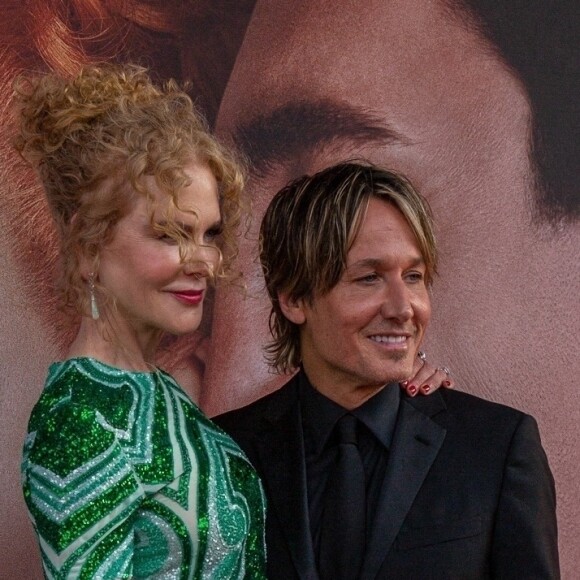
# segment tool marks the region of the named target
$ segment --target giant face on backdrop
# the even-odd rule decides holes
[[[575,436],[580,410],[575,398],[562,407],[568,381],[579,373],[575,345],[579,330],[577,289],[578,283],[577,251],[580,229],[574,219],[573,204],[546,205],[531,147],[536,110],[523,82],[468,14],[443,2],[396,1],[367,3],[362,11],[357,3],[318,1],[310,2],[258,1],[223,99],[217,121],[218,134],[232,138],[250,157],[254,170],[248,189],[255,215],[254,226],[242,241],[240,259],[248,287],[248,298],[231,289],[219,289],[213,311],[212,344],[207,360],[202,401],[210,414],[239,405],[279,386],[285,379],[273,374],[264,362],[262,348],[269,338],[267,319],[269,307],[257,261],[257,226],[273,194],[294,176],[312,172],[346,158],[363,157],[407,174],[431,203],[436,219],[441,256],[440,278],[435,281],[432,296],[434,314],[425,346],[432,357],[450,363],[461,389],[522,408],[538,417],[558,483],[574,479],[571,457],[577,455]],[[567,541],[566,522],[578,521],[579,511],[570,485],[559,485],[559,505],[564,523],[561,539]],[[565,549],[564,567],[576,557]]]
[[[256,259],[258,222],[274,192],[294,175],[314,171],[341,158],[363,156],[409,174],[428,198],[436,214],[443,262],[433,297],[437,307],[428,348],[441,360],[451,360],[463,384],[495,398],[525,397],[525,392],[507,393],[517,385],[531,391],[534,384],[558,383],[570,375],[573,351],[570,339],[577,325],[576,316],[561,316],[576,311],[576,298],[569,290],[577,273],[570,270],[579,231],[575,224],[558,228],[534,223],[533,172],[528,154],[531,112],[523,87],[482,36],[452,18],[438,3],[376,2],[363,11],[323,1],[258,3],[227,89],[218,118],[218,131],[235,139],[250,156],[255,170],[249,191],[256,219],[242,246],[240,263],[247,277],[249,298],[245,300],[234,290],[219,290],[213,324],[213,348],[205,378],[206,404],[219,407],[212,399],[212,383],[231,390],[234,400],[252,396],[246,385],[255,383],[257,391],[280,384],[263,363],[261,347],[267,340],[267,304]],[[533,405],[541,409],[554,392],[535,388]],[[242,340],[250,327],[260,336],[257,340]],[[479,359],[480,365],[466,364]]]

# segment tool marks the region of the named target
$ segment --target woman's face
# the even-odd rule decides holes
[[[171,198],[156,186],[153,178],[147,178],[146,184],[153,194],[153,204],[140,195],[129,214],[117,223],[113,240],[101,251],[98,274],[98,282],[117,305],[112,311],[119,339],[134,337],[142,347],[161,332],[182,335],[196,330],[201,323],[203,303],[208,287],[208,268],[216,269],[219,255],[216,244],[220,228],[220,210],[217,183],[209,167],[199,163],[191,163],[185,168],[191,183],[178,194],[179,209],[172,214],[174,220],[187,235],[187,258],[182,261],[178,245],[174,238],[154,227],[164,225]]]

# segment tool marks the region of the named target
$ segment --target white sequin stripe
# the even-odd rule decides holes
[[[250,510],[246,498],[241,493],[233,492],[239,503],[234,503],[230,494],[221,497],[218,491],[218,478],[222,478],[221,485],[231,480],[231,474],[225,472],[229,466],[225,455],[229,454],[246,459],[245,457],[231,439],[220,430],[209,425],[199,424],[200,431],[207,450],[210,463],[210,472],[213,476],[209,483],[208,520],[213,524],[209,530],[206,557],[204,561],[203,578],[209,580],[216,577],[216,572],[226,556],[235,551],[239,551],[241,556],[239,580],[245,577],[245,564],[243,544],[250,527]],[[219,527],[219,521],[218,504],[221,510],[238,511],[243,520],[244,540],[235,545],[225,540]],[[215,461],[219,457],[221,461]]]
[[[30,488],[32,501],[44,514],[55,522],[60,524],[74,512],[80,509],[132,472],[131,466],[116,443],[106,451],[80,468],[76,469],[63,479],[50,470],[35,464],[30,464],[28,480]],[[82,478],[99,464],[104,464],[104,469],[95,471],[94,475],[85,479],[83,483],[76,481]],[[65,489],[70,486],[72,491],[65,493]]]
[[[155,514],[151,513],[146,513],[141,516],[142,519],[147,521],[150,526],[154,527],[156,531],[162,535],[166,542],[168,548],[167,552],[168,556],[166,557],[162,566],[155,574],[148,576],[148,580],[179,580],[181,573],[181,567],[183,563],[183,555],[181,549],[181,542],[179,537],[175,531],[167,521]]]
[[[168,507],[185,524],[190,536],[192,552],[190,571],[190,578],[199,578],[198,572],[194,568],[193,563],[196,562],[199,549],[198,518],[199,506],[198,507],[199,468],[197,455],[192,445],[185,427],[186,422],[182,404],[192,405],[189,399],[180,400],[179,393],[168,388],[163,380],[163,390],[167,409],[168,431],[174,433],[176,438],[180,437],[191,464],[191,470],[189,474],[184,474],[180,477],[189,477],[188,494],[186,500],[186,508],[167,496],[160,494],[155,497],[156,501]],[[181,455],[182,446],[175,441],[173,449],[174,468],[180,470],[175,473],[183,473],[184,467],[184,459]],[[177,491],[179,482],[179,476],[168,486]]]
[[[151,389],[145,390],[140,385],[129,382],[130,376],[128,376],[125,383],[108,385],[112,388],[118,388],[122,386],[129,386],[133,395],[133,400],[129,411],[126,429],[116,428],[109,424],[100,412],[96,412],[96,420],[104,429],[114,434],[122,443],[126,453],[132,458],[134,463],[150,463],[152,459],[152,426],[154,418],[154,381],[153,376],[146,376],[151,385]]]
[[[138,489],[119,504],[107,514],[106,521],[100,520],[84,533],[75,540],[60,553],[55,552],[51,545],[41,536],[38,536],[41,549],[46,557],[56,569],[60,569],[63,563],[67,561],[74,552],[87,543],[105,527],[105,524],[118,518],[122,521],[122,517],[124,513],[128,513],[133,511],[133,505],[141,502],[143,494],[143,489]],[[92,552],[98,543],[90,548]]]

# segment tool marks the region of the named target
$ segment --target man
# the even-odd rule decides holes
[[[395,383],[409,376],[431,316],[429,288],[437,267],[437,252],[428,205],[401,175],[366,164],[345,163],[296,180],[277,194],[268,209],[261,226],[261,262],[272,306],[271,327],[274,339],[267,350],[272,366],[285,372],[299,367],[301,371],[279,390],[246,407],[218,417],[218,423],[238,441],[262,477],[268,498],[267,537],[270,578],[485,578],[559,578],[554,484],[533,418],[518,411],[459,392],[440,392],[414,400],[403,395]],[[331,521],[335,507],[328,504],[340,471],[332,472],[342,453],[336,427],[355,416],[355,435],[362,464],[362,498],[354,511],[363,514],[361,548],[350,551],[349,541],[334,554],[332,544],[340,542],[340,524]],[[354,525],[345,525],[355,544]],[[328,571],[335,561],[342,561],[338,570]],[[327,535],[334,525],[330,545]]]

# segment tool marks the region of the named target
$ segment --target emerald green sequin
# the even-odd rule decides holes
[[[113,580],[125,578],[226,579],[265,579],[264,496],[258,476],[238,446],[200,411],[169,375],[163,372],[141,373],[120,370],[89,358],[78,358],[51,365],[45,388],[31,415],[22,461],[23,490],[29,513],[38,536],[46,577],[60,579],[79,578]]]

